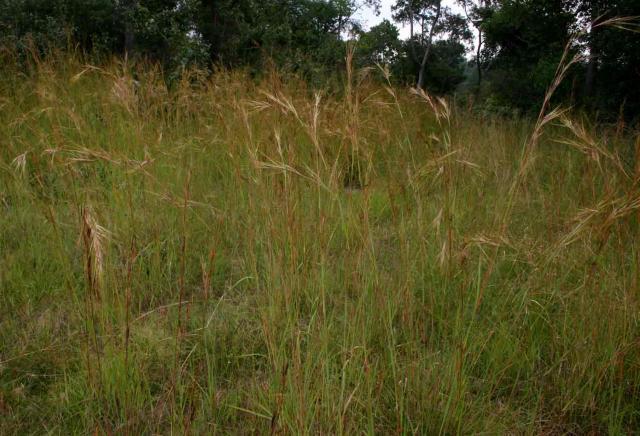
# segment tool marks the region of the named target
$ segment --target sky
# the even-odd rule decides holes
[[[380,15],[376,16],[375,12],[370,8],[363,8],[355,15],[356,19],[360,20],[366,30],[384,20],[386,18],[393,23],[391,7],[395,2],[395,0],[381,0],[381,6]],[[393,22],[400,29],[400,36],[403,40],[409,37],[409,26],[403,26],[402,24]],[[463,10],[452,0],[444,0],[443,5],[450,7],[453,11],[460,12]]]

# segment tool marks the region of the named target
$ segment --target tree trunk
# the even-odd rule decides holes
[[[476,52],[476,63],[477,75],[478,81],[476,89],[476,93],[479,94],[481,88],[482,76],[481,54],[482,44],[483,44],[481,23],[473,20],[469,15],[467,8],[467,0],[463,0],[462,4],[466,18],[478,31],[478,42]],[[483,0],[478,0],[478,4],[476,8],[484,8],[484,4]]]
[[[595,80],[596,60],[592,48],[590,48],[590,52],[588,57],[588,61],[586,70],[585,79],[584,89],[585,97],[591,97],[593,93],[594,82]]]
[[[426,79],[426,68],[433,41],[435,30],[441,15],[441,1],[439,1],[437,5],[437,10],[436,15],[431,26],[424,55],[421,62],[420,67],[417,84],[417,88],[422,89],[424,88]]]
[[[129,0],[125,3],[124,16],[125,21],[124,30],[124,48],[125,56],[130,57],[134,56],[135,42],[135,36],[133,18],[134,13],[136,4],[136,0]]]
[[[597,69],[597,55],[595,45],[595,38],[598,27],[594,28],[593,24],[598,17],[599,11],[592,8],[591,13],[591,27],[588,36],[588,46],[589,52],[585,76],[584,91],[584,95],[589,99],[593,96],[593,92]]]
[[[414,18],[413,11],[411,10],[409,11],[410,17],[410,41],[409,39],[410,52],[413,62],[418,63],[418,58],[415,45],[414,34]]]
[[[482,41],[482,31],[479,27],[478,30],[478,46],[477,48],[476,59],[477,75],[478,79],[477,88],[478,92],[479,92],[481,88],[482,76],[481,53]]]
[[[410,12],[410,39],[413,40],[414,34],[414,19],[413,14],[414,13]]]

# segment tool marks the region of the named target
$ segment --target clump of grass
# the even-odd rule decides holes
[[[637,428],[640,384],[638,341],[640,202],[637,133],[614,132],[579,119],[569,111],[550,108],[548,98],[537,120],[486,118],[422,91],[410,92],[372,81],[372,73],[349,70],[343,95],[309,91],[303,83],[282,80],[274,73],[257,84],[239,72],[189,73],[170,90],[154,65],[121,63],[88,65],[79,57],[59,55],[32,60],[28,74],[0,74],[0,106],[0,283],[4,299],[0,311],[0,433],[330,433],[625,433]],[[558,71],[558,81],[572,61],[568,55]],[[2,69],[16,72],[18,67],[7,62]]]

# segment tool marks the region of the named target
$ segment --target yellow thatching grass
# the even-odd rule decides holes
[[[74,57],[35,58],[29,75],[0,74],[0,285],[4,298],[0,311],[0,433],[128,434],[164,433],[392,434],[476,433],[507,434],[632,432],[638,425],[640,381],[637,325],[640,308],[640,169],[638,133],[622,127],[594,126],[567,108],[552,108],[551,95],[575,60],[567,52],[537,118],[507,118],[477,113],[472,108],[424,91],[393,87],[386,68],[354,70],[349,53],[344,89],[311,90],[299,80],[268,73],[259,81],[239,72],[186,71],[182,79],[167,86],[158,67],[117,61],[94,66]]]

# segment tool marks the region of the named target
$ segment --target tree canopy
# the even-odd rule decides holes
[[[396,0],[392,8],[394,22],[386,20],[366,30],[354,16],[363,8],[379,9],[380,0],[1,0],[0,5],[0,43],[20,53],[35,49],[45,51],[52,46],[78,48],[91,55],[125,55],[131,58],[144,57],[161,63],[170,76],[188,65],[235,67],[245,67],[259,73],[268,62],[317,82],[340,72],[347,44],[355,44],[357,65],[386,64],[396,82],[429,88],[432,92],[446,93],[455,92],[464,81],[480,97],[497,99],[501,104],[526,110],[545,93],[565,48],[572,40],[571,53],[583,53],[584,60],[574,69],[572,78],[557,95],[609,115],[622,111],[631,117],[640,113],[640,37],[637,21],[625,27],[592,25],[617,16],[640,16],[640,3],[636,0],[457,0],[459,14],[441,0]],[[407,40],[400,39],[398,25],[408,26],[410,35]]]

